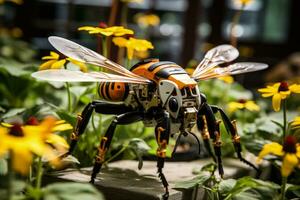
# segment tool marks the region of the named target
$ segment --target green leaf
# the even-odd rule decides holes
[[[205,172],[201,172],[199,175],[194,178],[190,180],[182,181],[175,183],[174,189],[190,189],[195,187],[199,185],[204,185],[205,182],[210,179],[210,174]]]
[[[130,140],[129,143],[128,147],[134,152],[137,157],[138,161],[139,161],[138,165],[138,169],[141,169],[143,165],[143,163],[142,156],[146,154],[150,149],[149,145],[143,140],[139,138],[134,138]]]
[[[26,64],[20,63],[13,61],[8,61],[4,64],[0,64],[0,68],[1,70],[5,70],[7,72],[11,75],[15,76],[19,76],[28,75],[32,73],[31,71],[26,70],[26,67],[32,66],[29,64],[30,65]]]
[[[286,189],[287,192],[289,192],[293,193],[296,197],[300,197],[300,185],[287,184]]]
[[[97,200],[104,200],[104,198],[102,194],[91,185],[86,183],[55,183],[45,187],[43,193],[43,199],[46,200]]]
[[[219,184],[219,191],[222,195],[226,195],[232,190],[235,185],[237,181],[234,179],[229,179],[225,180],[222,180]]]
[[[0,113],[4,113],[5,111],[5,109],[4,108],[0,106]]]
[[[260,199],[263,200],[260,197],[260,195],[252,191],[245,191],[243,192],[242,192],[236,195],[231,199],[236,200],[256,200]]]
[[[281,124],[281,123],[274,120],[271,120],[271,122],[272,122],[280,128],[283,129],[283,124]]]
[[[60,119],[64,120],[74,126],[75,126],[76,122],[76,117],[67,111],[63,110],[57,110],[56,113],[60,118]]]
[[[214,173],[217,168],[217,167],[216,163],[211,163],[204,165],[201,169],[201,171],[206,171],[212,173]]]
[[[11,109],[0,118],[5,119],[10,118],[22,113],[27,109],[24,108],[15,108]]]
[[[233,182],[233,181],[225,183],[225,188],[223,185],[222,187],[223,191],[222,196],[226,196],[225,200],[226,199],[271,199],[275,197],[279,193],[277,192],[280,188],[280,186],[274,183],[266,181],[255,179],[251,177],[244,177],[238,180],[237,180],[233,187],[232,186]],[[231,190],[230,187],[231,187],[233,188]]]

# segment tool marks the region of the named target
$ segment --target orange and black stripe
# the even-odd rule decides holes
[[[127,83],[117,82],[103,82],[99,84],[98,93],[100,97],[106,100],[113,101],[123,101],[128,95],[129,91],[129,87]]]
[[[153,81],[157,83],[161,80],[167,79],[176,83],[180,89],[187,86],[190,87],[194,87],[197,83],[192,79],[190,77],[186,71],[181,67],[175,63],[167,61],[160,61],[157,59],[148,59],[147,61],[143,61],[139,63],[132,67],[131,71],[136,74],[146,78]]]

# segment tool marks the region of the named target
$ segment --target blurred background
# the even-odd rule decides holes
[[[135,30],[137,36],[147,37],[156,47],[149,57],[157,57],[163,60],[175,61],[185,67],[192,63],[191,60],[196,60],[194,64],[201,60],[204,52],[216,45],[230,42],[230,32],[234,16],[242,9],[239,0],[146,0],[128,4],[127,27]],[[245,80],[244,75],[237,77],[237,81],[249,88],[261,86],[264,81],[270,82],[290,78],[299,72],[299,56],[296,52],[300,50],[299,43],[300,28],[299,23],[300,15],[299,11],[300,5],[299,0],[253,0],[244,7],[233,33],[237,40],[240,53],[239,61],[252,61],[269,63],[270,67],[268,71],[249,74]],[[101,21],[111,25],[122,25],[121,16],[125,2],[114,0],[10,0],[2,2],[0,9],[2,32],[5,32],[4,27],[10,31],[12,35],[30,43],[37,52],[36,57],[48,54],[51,47],[47,40],[49,35],[57,35],[74,40],[92,49],[96,49],[97,43],[94,38],[83,32],[77,31],[78,27],[85,25],[97,26]],[[153,13],[159,16],[160,20],[159,25],[152,27],[146,31],[137,25],[135,18],[137,13]],[[0,54],[7,54],[9,50],[1,47]],[[116,17],[111,16],[112,9],[116,9]],[[112,59],[115,59],[112,52]]]
[[[215,79],[199,83],[200,90],[206,95],[210,104],[219,105],[227,111],[233,119],[237,119],[242,138],[247,145],[248,149],[254,148],[253,152],[258,153],[264,143],[277,137],[278,128],[273,122],[275,118],[281,122],[281,114],[275,113],[267,119],[265,113],[272,112],[270,99],[264,101],[260,99],[256,89],[269,83],[287,80],[292,83],[300,83],[300,28],[299,24],[300,14],[300,0],[0,0],[0,121],[13,121],[16,115],[22,114],[23,121],[27,122],[28,116],[45,116],[45,114],[53,114],[75,126],[77,114],[90,102],[96,98],[96,84],[73,84],[69,85],[39,82],[31,78],[31,73],[37,71],[42,61],[43,56],[49,55],[49,51],[54,50],[46,39],[53,35],[64,37],[79,43],[101,53],[101,37],[89,34],[84,31],[77,31],[80,26],[101,26],[105,23],[109,26],[121,25],[134,30],[136,38],[145,39],[153,43],[154,49],[132,61],[131,65],[147,57],[154,57],[165,60],[176,62],[184,68],[193,69],[200,61],[206,51],[215,46],[226,43],[231,43],[239,49],[240,55],[237,62],[262,62],[270,65],[267,70],[235,76],[230,83],[222,80]],[[100,141],[101,135],[113,118],[105,115],[95,115],[91,125],[79,141],[79,149],[74,154],[81,162],[82,166],[90,166]],[[136,138],[145,140],[151,148],[153,156],[156,151],[156,141],[153,136],[153,130],[144,128],[141,122],[128,126],[120,126],[117,131],[111,155],[118,155],[136,144]],[[235,112],[229,112],[230,103],[236,103],[244,105],[248,100],[255,100],[261,109],[249,109],[245,107]],[[300,99],[296,96],[289,100],[288,107],[293,113],[288,116],[296,116]],[[113,60],[118,61],[118,48],[112,44],[110,36],[107,40],[110,44],[108,57]],[[229,155],[234,151],[228,136],[224,146],[223,155]],[[187,151],[183,145],[182,152],[191,151],[198,157],[198,145],[191,145]],[[124,154],[123,158],[141,157],[140,153],[136,154],[131,153]],[[146,15],[152,15],[152,18],[141,18]],[[253,137],[262,137],[261,141]],[[132,138],[135,139],[132,146]]]

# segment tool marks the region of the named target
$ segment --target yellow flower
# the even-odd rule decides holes
[[[300,128],[300,117],[298,116],[299,117],[295,117],[291,124],[292,127],[295,128]]]
[[[49,56],[46,56],[42,57],[42,60],[47,60],[47,61],[40,65],[39,70],[54,69],[58,69],[63,68],[66,62],[66,59],[58,59],[60,58],[59,54],[58,54],[55,52],[51,51]]]
[[[147,40],[131,38],[127,39],[120,37],[116,37],[114,38],[113,39],[113,43],[118,46],[121,47],[126,47],[127,51],[127,56],[129,60],[132,60],[134,52],[134,51],[141,52],[147,51],[149,49],[154,49],[154,48],[151,42],[147,41]]]
[[[60,69],[65,67],[65,65],[67,62],[68,61],[79,67],[79,69],[83,72],[87,72],[87,66],[83,63],[78,61],[71,58],[60,59],[60,55],[55,52],[51,51],[49,56],[46,56],[42,57],[42,60],[46,60],[46,62],[42,63],[39,68],[39,70],[54,69]]]
[[[282,176],[286,177],[289,176],[295,167],[300,164],[300,144],[296,142],[296,138],[292,136],[287,136],[285,139],[284,144],[283,146],[275,142],[269,143],[270,144],[265,144],[262,149],[258,156],[257,163],[261,162],[262,158],[269,154],[272,154],[277,156],[282,157],[282,161],[281,172]]]
[[[250,111],[259,111],[260,109],[260,108],[255,102],[251,100],[246,100],[242,99],[237,102],[230,102],[228,105],[228,109],[230,113],[234,112],[239,109],[246,109]]]
[[[47,160],[57,162],[57,150],[61,153],[66,152],[68,145],[66,141],[61,137],[53,133],[54,131],[59,130],[64,130],[72,128],[68,125],[51,117],[48,117],[39,124],[28,125],[12,124],[1,124],[6,126],[0,126],[0,157],[4,156],[6,153],[10,152],[11,157],[13,165],[13,169],[23,175],[26,175],[28,172],[33,159],[33,155],[42,156],[46,158]],[[61,125],[65,124],[65,126]]]
[[[86,31],[90,34],[96,34],[103,35],[108,37],[109,36],[117,36],[132,35],[134,34],[134,31],[129,29],[127,29],[121,26],[115,26],[104,28],[88,26],[78,27],[79,32],[80,31]]]
[[[266,88],[258,89],[259,92],[262,93],[262,97],[272,97],[272,104],[273,108],[277,113],[280,109],[281,103],[281,100],[283,100],[287,98],[291,93],[300,93],[300,85],[294,84],[289,86],[287,82],[282,82],[280,83],[275,83],[275,84],[271,86],[267,86]]]
[[[82,62],[75,60],[71,58],[67,58],[66,60],[70,61],[70,62],[79,67],[80,71],[85,72],[89,71],[88,70],[87,65]]]
[[[226,76],[218,77],[218,79],[224,81],[226,83],[230,84],[234,82],[234,78],[231,76],[230,75]]]
[[[155,26],[159,25],[160,21],[160,19],[157,15],[153,14],[142,14],[140,13],[135,16],[135,20],[138,24],[139,26],[144,27]]]

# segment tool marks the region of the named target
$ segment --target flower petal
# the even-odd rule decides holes
[[[243,109],[244,108],[244,104],[236,102],[230,102],[228,105],[228,112],[232,113],[233,112],[234,112],[239,109]]]
[[[259,111],[260,109],[260,107],[253,101],[247,101],[245,105],[245,108],[249,110],[250,111]]]
[[[114,44],[120,47],[126,47],[128,40],[124,38],[120,37],[114,37],[112,41],[113,41]]]
[[[282,149],[284,148],[278,143],[272,142],[273,143],[265,144],[263,147],[261,151],[258,156],[257,161],[258,164],[262,159],[264,157],[269,154],[271,154],[279,156],[283,156],[284,153]]]
[[[51,51],[50,54],[50,56],[46,56],[42,57],[42,60],[58,60],[59,58],[59,54],[55,53],[57,52]]]
[[[278,94],[275,94],[272,98],[272,104],[274,111],[278,112],[279,111],[280,111],[281,102],[282,98],[281,100],[281,95],[277,93]]]
[[[127,56],[129,60],[132,60],[134,51],[134,49],[130,47],[127,47]]]
[[[71,62],[73,64],[78,66],[80,70],[80,71],[85,72],[89,71],[88,70],[88,69],[85,63],[81,62],[71,58],[67,58],[67,60]]]
[[[18,172],[23,175],[24,175],[28,174],[30,166],[32,162],[32,153],[25,149],[19,150],[17,151],[13,149],[12,152],[12,159],[13,169],[17,172]]]
[[[294,93],[300,93],[300,85],[296,84],[292,84],[294,85],[289,86],[289,90]]]
[[[65,152],[69,147],[69,146],[65,139],[62,137],[58,135],[54,134],[49,134],[49,136],[47,138],[46,142],[50,143],[51,144],[60,152]]]
[[[39,70],[43,70],[50,69],[52,65],[57,61],[55,60],[51,60],[47,61],[43,63],[39,66]]]
[[[295,117],[291,124],[292,126],[296,126],[300,125],[300,117]]]
[[[300,144],[298,143],[296,147],[296,155],[300,160]]]
[[[57,61],[51,65],[51,69],[59,69],[63,67],[66,62],[66,59],[62,59],[62,60]]]
[[[298,159],[296,155],[297,154],[290,153],[288,153],[284,156],[282,165],[281,170],[282,176],[286,177],[290,175],[290,174],[293,170],[294,168],[298,163]]]
[[[270,97],[274,95],[274,93],[266,93],[262,94],[262,97],[267,98],[265,97]]]

